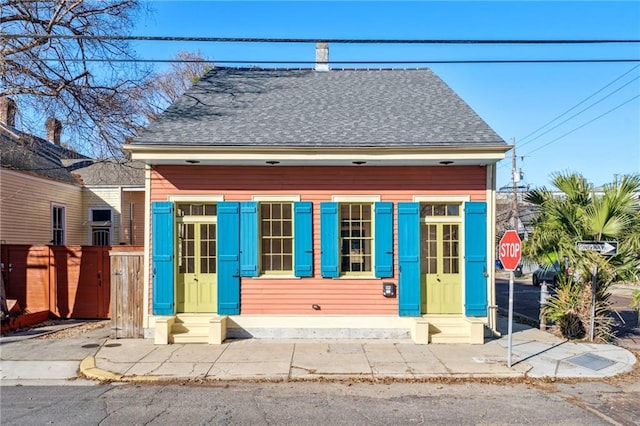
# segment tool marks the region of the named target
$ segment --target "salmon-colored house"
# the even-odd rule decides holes
[[[459,342],[483,343],[485,333],[495,329],[494,258],[496,162],[511,148],[430,69],[342,70],[328,68],[326,44],[318,43],[315,70],[213,68],[127,147],[134,159],[147,163],[147,219],[145,333],[159,344],[188,341],[216,343],[232,337],[333,338],[411,338],[417,343]]]

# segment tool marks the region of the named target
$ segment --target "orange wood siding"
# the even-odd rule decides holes
[[[276,195],[299,196],[301,201],[312,201],[314,205],[313,223],[314,241],[314,277],[301,279],[243,278],[241,282],[241,314],[310,314],[398,315],[397,298],[387,298],[382,295],[382,282],[398,283],[397,256],[394,277],[383,279],[324,279],[320,274],[320,202],[331,201],[334,195],[358,195],[379,196],[380,200],[394,203],[412,201],[414,196],[469,196],[472,201],[486,201],[486,168],[477,166],[441,167],[365,167],[310,167],[170,166],[154,166],[151,176],[151,201],[167,201],[171,195],[200,195],[223,196],[226,201],[248,201],[258,195]],[[394,212],[394,236],[397,235],[397,218]],[[394,237],[394,253],[397,253],[397,238]],[[312,310],[312,304],[318,304],[321,310]]]

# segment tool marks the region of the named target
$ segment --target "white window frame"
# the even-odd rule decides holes
[[[51,203],[50,209],[51,227],[51,242],[49,242],[53,245],[66,245],[67,238],[67,234],[66,229],[67,229],[66,222],[66,205],[58,203]],[[57,209],[61,209],[62,213],[62,222],[61,226],[62,236],[62,240],[59,244],[55,244],[54,234],[56,231],[54,220],[54,211]]]
[[[110,206],[106,205],[104,206],[93,206],[89,207],[88,220],[89,227],[88,234],[88,244],[93,246],[93,235],[94,227],[99,228],[104,228],[109,227],[109,240],[107,246],[113,245],[114,229],[114,209]],[[110,213],[110,220],[108,221],[93,221],[93,211],[108,210]],[[105,222],[108,222],[108,225],[104,225]]]
[[[342,248],[341,242],[342,238],[339,234],[338,239],[340,262],[339,266],[340,270],[338,279],[352,280],[356,279],[375,279],[375,260],[376,246],[375,223],[375,203],[383,201],[382,200],[380,195],[332,195],[332,201],[338,203],[338,222],[341,222],[340,207],[343,204],[371,204],[372,241],[371,250],[371,271],[355,272],[351,272],[343,271],[341,266]]]

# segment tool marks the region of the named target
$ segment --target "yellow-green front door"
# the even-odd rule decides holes
[[[196,313],[200,312],[217,313],[217,240],[216,223],[186,222],[178,224],[178,270],[176,283],[177,307],[178,312]]]
[[[422,287],[421,291],[422,303],[422,312],[428,314],[453,314],[462,313],[462,277],[460,271],[461,258],[460,253],[460,223],[422,223],[421,228],[421,269]]]

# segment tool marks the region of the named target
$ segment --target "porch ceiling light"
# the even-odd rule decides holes
[[[352,164],[357,165],[361,165],[366,164],[366,161],[353,161]]]
[[[455,163],[452,161],[446,160],[444,161],[440,161],[440,164],[445,165],[449,165]]]
[[[198,160],[185,160],[186,163],[191,164],[198,164],[201,162]]]
[[[265,164],[274,165],[280,164],[280,161],[270,160],[265,162],[267,163]]]

